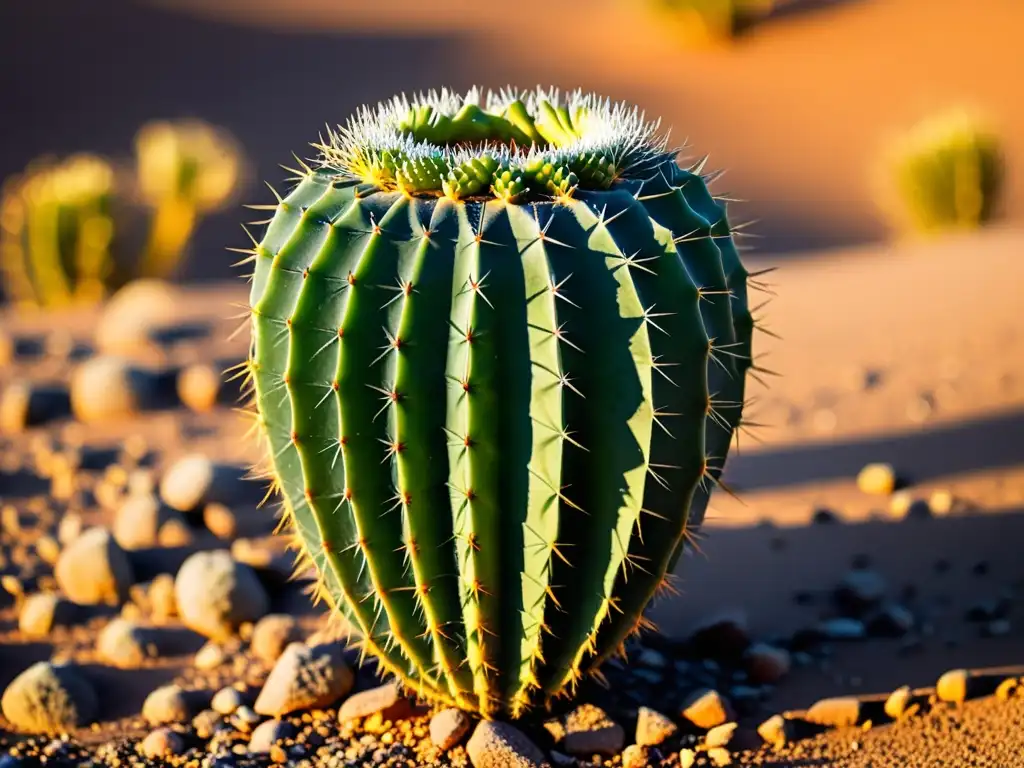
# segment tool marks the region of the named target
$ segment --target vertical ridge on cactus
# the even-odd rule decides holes
[[[737,254],[723,204],[712,197],[698,169],[682,170],[658,132],[637,110],[594,95],[509,91],[483,94],[474,89],[464,96],[444,91],[363,110],[320,145],[319,163],[303,167],[294,190],[280,199],[264,236],[252,250],[250,374],[270,467],[301,550],[319,573],[318,591],[359,634],[362,647],[417,694],[492,716],[516,716],[570,692],[644,624],[643,613],[700,520],[741,419],[753,324],[746,297],[747,276]]]

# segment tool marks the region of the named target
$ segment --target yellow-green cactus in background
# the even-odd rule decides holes
[[[200,216],[221,207],[236,187],[240,172],[240,154],[233,139],[224,132],[198,121],[155,121],[143,126],[136,136],[137,178],[140,195],[144,203],[153,208],[154,216],[142,263],[143,274],[158,276],[167,276],[179,261]]]
[[[777,0],[654,0],[654,6],[668,18],[688,44],[703,44],[730,39],[773,9]]]
[[[24,173],[5,182],[0,210],[0,266],[3,270],[7,293],[20,302],[37,304],[44,307],[95,302],[104,295],[104,287],[114,268],[111,251],[115,227],[111,211],[115,186],[113,169],[107,161],[94,155],[79,154],[62,161],[45,159],[32,164]]]
[[[25,172],[5,181],[0,202],[0,270],[4,274],[3,294],[20,304],[48,308],[97,301],[136,276],[167,278],[181,261],[200,217],[222,206],[238,186],[243,160],[235,140],[224,132],[197,121],[170,122],[160,121],[144,125],[136,137],[136,173],[119,173],[112,162],[91,154],[79,154],[63,160],[44,158],[31,163]],[[126,232],[146,229],[130,225],[138,218],[149,219],[145,244],[132,243]]]
[[[999,137],[987,121],[973,112],[957,109],[930,117],[920,122],[894,143],[886,157],[890,186],[888,199],[882,205],[899,230],[924,234],[933,234],[953,230],[971,230],[986,224],[994,217],[1003,181],[1003,161]]]

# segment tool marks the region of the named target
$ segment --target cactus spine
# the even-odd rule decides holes
[[[318,167],[304,167],[292,192],[278,201],[264,237],[252,250],[251,354],[248,366],[272,472],[302,551],[320,574],[319,594],[360,632],[362,647],[419,694],[491,715],[516,715],[570,691],[644,624],[642,614],[697,523],[741,417],[753,325],[746,299],[747,274],[739,261],[722,202],[711,196],[699,168],[682,170],[641,114],[594,96],[471,92],[464,98],[445,92],[365,110],[322,145]]]

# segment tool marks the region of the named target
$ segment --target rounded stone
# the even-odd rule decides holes
[[[244,479],[246,471],[243,467],[216,463],[203,453],[193,453],[181,457],[168,468],[160,482],[160,495],[166,504],[182,512],[196,510],[205,504],[216,502],[228,506],[245,501],[249,489],[255,487]]]
[[[453,748],[463,740],[471,725],[471,721],[466,713],[456,708],[447,708],[434,715],[431,719],[429,729],[432,743],[442,751],[447,751]]]
[[[86,725],[95,719],[98,709],[98,699],[92,685],[71,665],[56,665],[43,660],[33,665],[17,676],[4,691],[0,704],[5,718],[18,730],[33,733],[55,733],[64,732]]]
[[[269,665],[277,661],[287,646],[298,639],[298,624],[292,616],[285,614],[270,614],[258,620],[253,630],[250,646],[254,656],[261,661]]]
[[[292,712],[329,706],[347,694],[351,690],[355,677],[342,655],[340,646],[332,643],[311,647],[298,643],[292,643],[285,650],[268,676],[253,707],[257,713],[273,717],[279,717]]]
[[[213,409],[217,404],[223,385],[222,375],[213,366],[206,363],[196,363],[185,368],[179,373],[176,382],[178,397],[187,408],[198,413],[204,413]]]
[[[140,747],[144,756],[151,759],[157,759],[179,755],[184,749],[184,740],[181,734],[169,728],[163,727],[155,730],[148,734],[142,742]]]
[[[76,419],[86,424],[97,424],[126,419],[160,403],[159,378],[155,373],[142,368],[125,359],[116,357],[95,357],[79,365],[72,374],[70,388],[71,408]]]
[[[897,479],[895,471],[891,464],[885,463],[871,463],[862,468],[858,474],[856,482],[860,491],[867,494],[881,496],[888,496],[895,490]]]
[[[152,725],[159,725],[176,722],[187,722],[192,716],[192,708],[189,695],[180,687],[172,684],[158,688],[151,692],[144,701],[142,709],[142,715],[145,720]]]
[[[115,618],[104,627],[98,635],[96,647],[100,658],[118,668],[128,669],[142,666],[151,654],[145,631],[134,622],[123,618]]]
[[[73,602],[83,605],[105,604],[110,605],[119,605],[127,599],[129,590],[134,581],[134,573],[127,555],[105,528],[92,528],[84,532],[62,551],[54,570],[54,575],[61,590]]]
[[[546,763],[544,753],[521,731],[511,724],[498,721],[481,721],[475,729],[466,747],[471,762],[474,768],[539,768]]]
[[[56,626],[72,624],[75,614],[75,606],[53,593],[37,593],[26,598],[20,609],[18,617],[19,630],[29,638],[45,638]]]
[[[211,708],[215,711],[224,715],[228,715],[232,714],[246,702],[242,694],[238,689],[229,686],[221,689],[213,697],[211,703]]]
[[[229,638],[243,623],[256,621],[266,614],[269,604],[268,597],[254,570],[248,566],[237,562],[225,550],[194,553],[183,563],[175,579],[175,597],[179,613],[185,625],[199,633],[216,640]]]
[[[273,746],[293,736],[295,732],[294,727],[289,723],[274,719],[265,721],[253,729],[248,746],[249,753],[269,753]]]
[[[180,513],[161,503],[154,494],[134,494],[127,497],[116,513],[113,526],[113,535],[117,542],[126,550],[148,549],[160,546],[162,530],[169,523],[176,522],[185,525]]]

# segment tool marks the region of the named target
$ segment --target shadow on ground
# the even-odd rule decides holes
[[[887,462],[899,467],[902,481],[919,483],[950,475],[986,469],[999,469],[1024,463],[1024,410],[1015,410],[990,416],[901,433],[846,441],[773,448],[732,457],[725,473],[726,481],[741,492],[746,492],[855,477],[861,468],[872,462]]]

